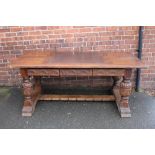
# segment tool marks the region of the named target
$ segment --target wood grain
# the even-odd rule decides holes
[[[115,52],[106,52],[108,53],[100,52],[74,52],[76,53],[70,52],[39,52],[35,51],[37,52],[29,52],[29,54],[25,54],[11,61],[10,66],[12,68],[72,68],[70,69],[77,68],[126,68],[142,68],[146,67],[146,65],[136,57],[124,52],[125,53]],[[38,53],[36,54],[33,53]]]
[[[140,60],[136,57],[128,53],[116,52],[75,52],[77,53],[71,52],[54,52],[50,51],[42,52],[37,52],[38,51],[32,52],[25,53],[17,58],[11,61],[10,68],[19,68],[21,74],[23,78],[23,88],[24,100],[23,113],[22,111],[23,116],[31,116],[35,108],[36,104],[38,100],[52,100],[75,101],[116,101],[121,117],[129,117],[131,116],[129,104],[129,97],[131,93],[131,89],[132,87],[130,79],[131,79],[132,69],[137,68],[146,68],[147,66]],[[41,84],[39,78],[44,76],[104,76],[112,76],[114,79],[114,86],[113,91],[114,95],[41,95]],[[31,78],[35,79],[34,86],[31,79]]]
[[[41,95],[39,99],[40,100],[51,100],[60,101],[58,100],[67,101],[115,101],[115,99],[114,95]]]

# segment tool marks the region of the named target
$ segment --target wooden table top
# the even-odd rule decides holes
[[[128,53],[116,52],[70,52],[48,52],[50,51],[44,52],[40,52],[34,51],[36,52],[27,52],[17,58],[12,60],[10,64],[11,69],[12,68],[144,68],[147,66],[135,56],[132,56],[132,55]]]

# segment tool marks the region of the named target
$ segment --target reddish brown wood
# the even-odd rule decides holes
[[[63,76],[65,77],[66,76],[92,76],[92,69],[60,69],[60,76],[64,77]]]
[[[28,73],[27,69],[23,68],[20,68],[20,73],[22,77],[27,79],[28,77]]]
[[[116,69],[118,70],[114,69],[93,69],[93,76],[124,76],[125,74],[125,69]]]
[[[23,88],[24,100],[24,104],[22,112],[23,117],[24,116],[31,116],[33,111],[33,98],[32,100],[33,96],[33,93],[32,95],[33,91],[33,87],[32,82],[31,83],[29,78],[25,78],[23,81]]]
[[[114,80],[113,93],[114,94],[116,103],[121,116],[123,115],[121,115],[120,104],[121,99],[120,90],[120,83],[121,83],[123,78],[121,77],[113,77]]]
[[[82,100],[89,101],[105,101],[115,100],[121,115],[121,117],[130,117],[131,115],[129,105],[129,97],[131,93],[131,83],[130,79],[131,77],[132,69],[146,67],[142,61],[138,60],[138,58],[126,53],[114,52],[116,53],[110,52],[105,53],[103,52],[75,52],[77,53],[69,52],[35,52],[31,52],[25,53],[21,56],[16,59],[11,61],[10,68],[19,68],[23,79],[24,103],[22,114],[24,116],[31,116],[35,108],[35,106],[38,100],[69,100],[78,101]],[[113,91],[114,95],[109,96],[105,96],[101,95],[100,96],[94,95],[89,96],[87,95],[77,95],[73,96],[67,95],[47,95],[41,96],[41,90],[40,77],[43,76],[112,76],[114,80],[114,84]],[[29,80],[33,78],[35,79],[34,85],[31,80]]]
[[[28,78],[24,78],[23,83],[23,89],[24,99],[24,103],[22,111],[22,116],[32,116],[33,111],[34,112],[36,104],[39,98],[39,96],[41,92],[41,88],[40,79],[38,78],[35,79],[34,87],[32,81],[31,82],[30,78],[26,77]]]
[[[114,69],[76,69],[78,68],[74,69],[48,69],[50,68],[42,69],[43,68],[39,69],[38,68],[36,69],[28,69],[27,71],[27,75],[32,76],[59,76],[64,77],[68,76],[66,77],[73,76],[96,76],[94,77],[99,76],[124,76],[126,74],[125,69],[116,69],[118,70]],[[23,68],[22,70],[24,70]]]
[[[127,69],[125,70],[125,74],[122,79],[122,77],[114,77],[114,83],[113,92],[115,96],[117,106],[120,113],[121,117],[131,117],[131,114],[129,104],[129,97],[131,93],[132,85],[130,80],[132,72],[132,70],[131,69]]]
[[[54,100],[58,101],[56,100],[71,101],[115,101],[114,95],[41,95],[39,99],[40,100]]]
[[[129,104],[129,97],[131,93],[132,88],[132,84],[130,80],[131,78],[132,70],[130,69],[126,69],[126,74],[123,78],[123,80],[120,85],[120,93],[121,97],[119,109],[120,109],[121,116],[124,117],[131,117],[130,109]]]
[[[25,54],[22,56],[14,60],[12,60],[10,67],[15,68],[72,68],[70,69],[76,68],[80,68],[78,69],[85,68],[103,68],[109,68],[107,69],[114,68],[140,68],[144,67],[144,63],[143,63],[136,57],[126,53],[118,52],[106,52],[108,53],[102,52],[74,52],[76,53],[70,52],[29,52],[29,54]]]
[[[31,76],[59,76],[59,69],[28,69],[28,75]]]

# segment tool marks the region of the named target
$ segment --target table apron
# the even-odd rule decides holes
[[[79,77],[84,76],[124,76],[125,74],[126,69],[46,69],[42,68],[40,69],[26,69],[27,71],[28,76],[57,76],[66,77],[75,76]]]

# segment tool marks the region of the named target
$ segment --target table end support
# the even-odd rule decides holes
[[[131,117],[131,113],[129,105],[129,97],[131,93],[132,87],[131,81],[130,80],[132,71],[131,69],[127,69],[124,77],[113,77],[114,81],[113,91],[116,101],[117,106],[120,113],[120,116],[123,117]]]
[[[130,79],[129,79],[125,77],[124,78],[120,85],[120,96],[121,94],[120,107],[119,106],[120,110],[121,117],[131,117],[131,113],[129,105],[129,97],[131,93],[132,87],[132,85]]]
[[[24,103],[22,111],[22,116],[32,116],[33,113],[35,109],[37,101],[38,101],[40,93],[41,93],[41,89],[40,80],[39,78],[35,79],[35,82],[33,86],[33,84],[29,77],[25,78],[24,77],[23,83],[23,87],[24,99]]]

